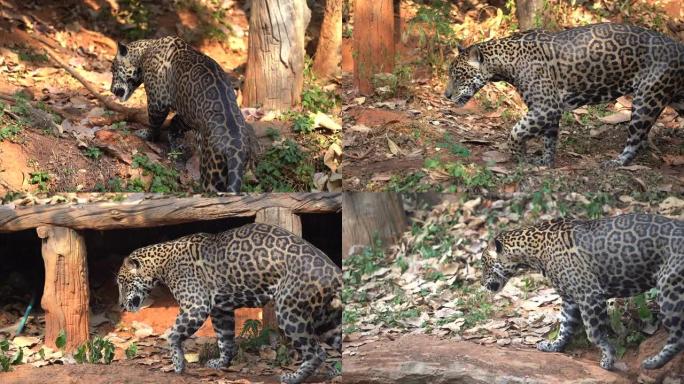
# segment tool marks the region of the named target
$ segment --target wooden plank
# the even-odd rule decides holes
[[[272,207],[263,209],[257,212],[255,222],[275,225],[285,229],[301,237],[302,235],[302,231],[301,218],[290,209],[279,207]],[[271,301],[264,307],[263,311],[262,322],[264,326],[273,329],[278,329],[277,319],[275,312],[274,303]]]
[[[272,193],[266,194],[227,196],[209,198],[201,197],[168,197],[142,198],[117,202],[103,202],[76,204],[39,205],[26,207],[6,205],[0,206],[0,232],[9,232],[30,229],[45,225],[61,226],[76,229],[108,230],[115,229],[162,226],[205,220],[212,220],[233,217],[243,217],[256,216],[258,211],[266,208],[283,207],[294,213],[324,213],[339,212],[341,208],[341,193]]]
[[[55,341],[62,330],[66,333],[66,344],[65,349],[70,352],[82,344],[88,339],[89,313],[89,290],[85,240],[78,232],[68,228],[51,226],[42,226],[37,229],[37,234],[42,240],[42,252],[45,268],[45,284],[41,304],[45,312],[45,343],[49,348],[57,349]]]

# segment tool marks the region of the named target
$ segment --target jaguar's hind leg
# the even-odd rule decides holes
[[[557,339],[553,341],[544,340],[537,344],[537,348],[542,351],[549,352],[559,352],[563,351],[565,347],[571,340],[577,326],[581,321],[579,306],[569,299],[563,299],[562,309],[560,323],[560,328]]]
[[[195,306],[188,309],[182,308],[169,335],[168,339],[171,349],[172,362],[176,373],[182,373],[185,368],[185,362],[184,353],[182,347],[182,343],[199,329],[206,319],[209,312],[208,308],[203,306]]]
[[[632,116],[628,127],[629,135],[626,145],[617,159],[611,160],[602,164],[605,166],[623,166],[627,165],[635,158],[637,154],[646,144],[648,134],[652,126],[663,110],[666,104],[661,96],[656,98],[656,95],[661,95],[662,89],[651,89],[654,87],[646,87],[635,93],[632,105]]]
[[[684,265],[680,262],[679,266],[673,265],[674,262],[666,263],[663,267],[658,283],[660,291],[658,297],[663,326],[668,330],[669,334],[664,346],[657,354],[646,359],[642,363],[643,367],[647,369],[656,369],[661,367],[667,363],[680,352],[684,350],[684,297],[681,292],[684,292]]]
[[[342,327],[341,323],[342,311],[335,310],[328,313],[324,322],[316,326],[316,332],[320,339],[338,352],[341,359],[342,349]],[[327,379],[330,379],[341,374],[340,370],[335,365],[327,364],[327,362],[321,370]]]
[[[171,121],[168,128],[168,136],[170,151],[172,153],[176,156],[175,160],[178,165],[183,165],[191,155],[190,149],[185,141],[185,133],[191,129],[182,119],[179,114],[176,114]]]
[[[314,373],[326,359],[326,354],[316,338],[313,324],[311,318],[311,313],[308,302],[299,302],[295,299],[291,298],[278,297],[276,300],[276,315],[279,327],[295,349],[299,352],[303,362],[295,372],[283,374],[280,381],[289,384],[298,384],[302,382]]]
[[[234,337],[235,339],[235,324],[234,309],[231,307],[222,307],[217,305],[212,308],[210,315],[213,327],[217,335],[220,357],[216,359],[209,360],[206,365],[211,368],[218,369],[229,365],[236,352]]]
[[[201,159],[200,173],[202,186],[205,191],[220,192],[240,192],[242,183],[246,159],[245,147],[241,143],[240,138],[233,138],[226,142],[222,142],[219,140],[210,145],[203,145],[203,151]],[[206,144],[212,143],[212,138],[203,139]]]
[[[605,298],[597,296],[593,296],[585,298],[585,301],[580,303],[580,309],[581,315],[586,332],[588,340],[601,349],[602,355],[600,362],[601,367],[608,370],[612,369],[615,361],[615,349],[607,340],[609,323]]]

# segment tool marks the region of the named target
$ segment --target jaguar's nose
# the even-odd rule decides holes
[[[450,89],[447,89],[444,94],[444,96],[448,99],[450,99],[452,95],[452,93]]]
[[[113,91],[114,95],[118,97],[123,97],[125,93],[125,90],[122,88],[115,88]]]

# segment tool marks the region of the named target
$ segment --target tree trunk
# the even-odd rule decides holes
[[[278,226],[291,232],[298,236],[302,235],[301,219],[299,215],[293,213],[293,211],[287,208],[279,207],[269,207],[258,211],[255,218],[255,222],[260,223],[264,223]],[[272,301],[263,308],[263,326],[278,329],[274,305]]]
[[[519,30],[522,31],[538,28],[544,28],[547,24],[547,16],[544,7],[544,0],[516,0],[516,15],[519,25]],[[535,22],[535,18],[539,19]],[[535,25],[540,24],[542,25]]]
[[[342,19],[342,0],[326,0],[324,18],[321,27],[319,39],[315,55],[312,69],[316,76],[321,79],[326,79],[332,77],[339,68],[341,60]]]
[[[305,48],[304,39],[305,31],[310,19],[310,13],[305,0],[253,0],[250,14],[248,55],[243,94],[243,99],[246,106],[261,106],[267,110],[286,110],[299,104],[302,90]]]
[[[359,246],[367,246],[372,243],[374,236],[378,236],[384,245],[391,244],[400,237],[408,223],[403,207],[401,195],[395,193],[387,192],[379,193],[357,192],[346,192],[343,197],[342,205],[343,209],[343,245],[343,258],[347,256],[352,247]]]
[[[373,91],[372,78],[374,74],[392,72],[394,67],[395,53],[394,27],[395,23],[393,7],[393,0],[356,0],[354,11],[353,47],[354,67],[354,86],[358,88],[360,93],[364,95],[371,95]]]
[[[70,351],[87,341],[89,334],[89,291],[85,241],[78,232],[70,228],[51,226],[42,226],[37,228],[37,234],[42,240],[42,253],[45,269],[45,285],[41,305],[45,312],[45,344],[51,348],[56,348],[56,340],[63,329],[66,334],[66,350]]]

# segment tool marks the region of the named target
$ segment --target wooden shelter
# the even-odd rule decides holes
[[[152,227],[237,217],[254,217],[255,221],[277,225],[301,236],[302,230],[300,214],[341,212],[341,193],[274,193],[213,197],[175,197],[155,195],[130,194],[121,202],[107,201],[67,203],[48,205],[17,206],[12,204],[0,205],[0,232],[10,232],[35,229],[42,243],[41,249],[45,268],[45,282],[41,305],[45,312],[45,344],[54,348],[54,343],[60,331],[65,329],[67,337],[67,351],[78,346],[88,339],[89,311],[89,295],[87,257],[87,250],[81,230],[109,230]],[[272,307],[267,306],[264,310],[264,325],[275,326],[275,317]]]

